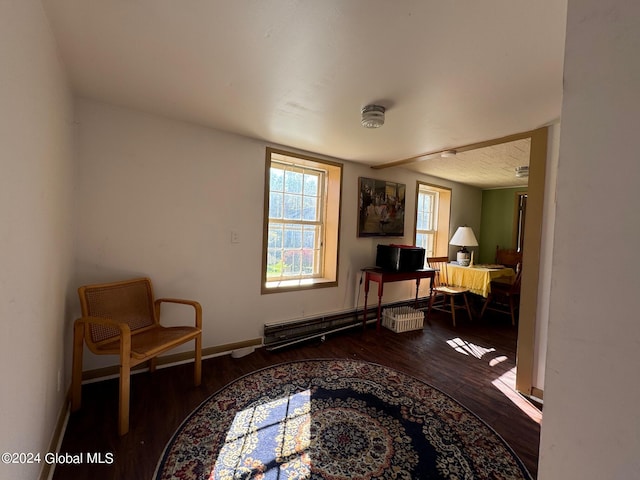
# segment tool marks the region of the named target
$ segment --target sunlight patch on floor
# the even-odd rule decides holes
[[[534,421],[539,424],[542,418],[542,412],[534,406],[525,398],[518,393],[515,389],[516,367],[513,367],[491,383],[522,411]]]
[[[494,380],[491,384],[495,387],[536,423],[540,423],[542,418],[542,412],[516,391],[516,366],[509,370]],[[447,344],[457,352],[469,356],[481,359],[487,354],[497,351],[492,347],[481,347],[458,337],[447,340]],[[508,360],[508,356],[501,355],[491,358],[488,362],[489,366],[496,367]]]
[[[447,344],[452,347],[456,351],[465,355],[469,355],[474,357],[480,359],[488,353],[494,352],[496,348],[487,348],[479,346],[458,337],[447,341]]]
[[[209,478],[274,478],[286,478],[294,472],[299,480],[311,478],[311,465],[308,452],[311,442],[310,429],[311,393],[309,389],[294,394],[248,408],[237,413],[228,432],[224,443],[211,471]],[[267,460],[259,460],[258,447],[260,440],[259,436],[273,439],[278,447],[272,452],[275,456]]]
[[[505,356],[499,356],[490,360],[489,363],[490,366],[493,367],[509,359]]]

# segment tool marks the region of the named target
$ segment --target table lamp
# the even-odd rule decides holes
[[[457,230],[449,242],[450,245],[459,246],[461,247],[457,254],[457,263],[462,266],[469,266],[471,254],[466,248],[468,246],[472,247],[479,245],[471,227],[465,226],[460,226]]]

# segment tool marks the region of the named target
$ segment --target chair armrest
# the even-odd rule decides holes
[[[195,311],[195,327],[201,329],[202,327],[202,308],[200,303],[196,301],[174,298],[159,298],[154,301],[154,305],[157,317],[159,322],[160,314],[160,308],[162,303],[172,303],[179,304],[188,305],[193,307]]]
[[[124,321],[119,321],[107,318],[86,316],[76,319],[75,324],[78,325],[82,324],[87,325],[93,324],[116,327],[120,330],[121,335],[126,336],[131,336],[130,326]]]
[[[85,333],[85,326],[96,325],[100,325],[114,327],[120,329],[120,335],[118,339],[119,343],[120,361],[120,365],[128,365],[131,352],[131,331],[129,325],[125,322],[107,318],[95,317],[88,316],[76,319],[74,323],[74,331],[83,337]],[[92,351],[93,349],[93,343],[86,337],[87,344]]]

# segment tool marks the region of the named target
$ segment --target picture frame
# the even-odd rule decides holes
[[[358,226],[357,233],[358,237],[376,237],[380,236],[393,237],[404,237],[405,201],[406,185],[401,183],[363,177],[359,177],[358,182],[359,207]]]

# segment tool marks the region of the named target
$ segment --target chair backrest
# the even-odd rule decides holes
[[[155,316],[152,286],[149,278],[139,278],[130,280],[110,283],[83,286],[78,289],[83,316],[88,316],[112,319],[127,322],[132,332],[144,328],[149,327],[158,322]],[[111,340],[119,335],[119,329],[110,326],[92,325],[87,332],[87,342],[100,343]]]
[[[502,249],[497,245],[496,250],[495,263],[497,264],[504,265],[509,267],[516,268],[517,265],[522,263],[522,252],[518,252],[517,250],[509,248]]]
[[[447,272],[446,266],[449,262],[448,257],[428,257],[427,262],[429,267],[438,270],[435,275],[433,283],[434,287],[448,285]]]

